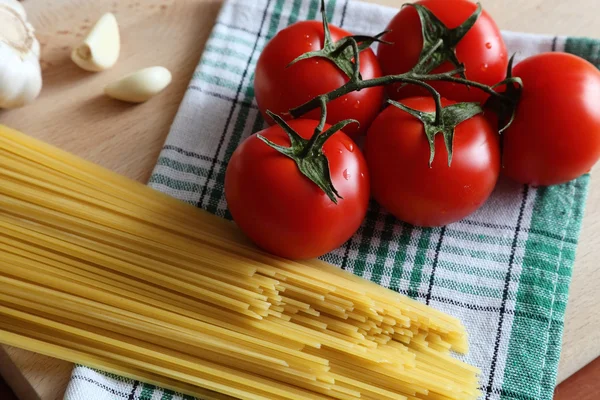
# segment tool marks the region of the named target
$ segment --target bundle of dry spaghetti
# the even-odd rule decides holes
[[[0,125],[0,342],[124,375],[208,399],[474,399],[478,397],[478,369],[453,358],[449,351],[467,351],[466,331],[457,319],[319,261],[293,262],[262,253],[247,243],[231,223]]]

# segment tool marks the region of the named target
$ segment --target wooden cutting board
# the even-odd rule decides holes
[[[188,82],[198,61],[221,4],[220,0],[25,0],[24,4],[41,41],[44,84],[42,95],[31,105],[20,110],[0,111],[1,122],[142,182],[148,179]],[[595,307],[600,300],[600,273],[594,269],[600,256],[600,176],[592,178],[592,187],[585,216],[581,243],[579,247],[565,326],[564,346],[559,375],[560,382],[600,354],[600,321]],[[600,24],[596,23],[597,0],[574,0],[568,3],[560,0],[482,0],[483,5],[503,29],[519,31],[600,37]],[[22,400],[61,400],[72,368],[72,364],[13,348],[0,347],[0,372]],[[70,50],[99,16],[108,11],[115,13],[121,27],[122,49],[118,64],[112,70],[100,73],[88,73],[75,66],[69,59]],[[104,85],[126,73],[151,65],[162,65],[173,71],[173,84],[163,93],[143,105],[131,105],[107,99],[101,95]],[[403,0],[368,0],[392,6],[400,6]]]

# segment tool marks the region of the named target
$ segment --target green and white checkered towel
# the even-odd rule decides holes
[[[417,228],[401,223],[373,203],[360,231],[345,245],[325,256],[325,260],[460,318],[470,334],[470,354],[463,359],[483,369],[481,384],[485,399],[513,399],[526,400],[551,399],[556,379],[568,290],[589,180],[588,175],[563,185],[538,189],[500,180],[495,192],[483,208],[463,221],[442,228],[430,229]],[[228,0],[224,5],[185,96],[150,181],[152,187],[229,219],[223,190],[224,174],[229,157],[241,141],[264,126],[254,99],[253,78],[257,59],[265,43],[279,30],[299,20],[319,18],[319,0]],[[93,400],[124,399],[137,400],[190,398],[159,388],[78,366],[74,370],[65,400]],[[380,31],[398,10],[356,1],[328,0],[327,10],[331,22],[355,33],[372,34]],[[505,32],[504,36],[510,52],[518,52],[518,59],[543,51],[566,51],[580,55],[599,65],[600,42],[584,39],[520,34]]]

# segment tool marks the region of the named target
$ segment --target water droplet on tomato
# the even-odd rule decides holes
[[[346,168],[343,172],[343,177],[347,180],[349,180],[351,176],[348,172],[348,171]]]
[[[346,147],[348,151],[353,152],[354,148],[354,144],[350,141],[346,142],[344,142],[344,146]]]
[[[354,106],[355,109],[358,109],[360,105],[360,100],[357,100]]]
[[[341,155],[342,152],[342,149],[338,149],[338,151]]]
[[[364,178],[365,176],[363,172],[361,172],[360,175],[361,178]]]
[[[482,64],[480,68],[482,72],[483,71],[486,71],[488,68],[488,64],[486,63],[487,64]]]
[[[491,49],[492,48],[492,44],[489,42],[487,42],[486,41],[485,46],[487,49]]]
[[[305,38],[308,39],[310,38],[310,35],[309,34],[305,34]]]

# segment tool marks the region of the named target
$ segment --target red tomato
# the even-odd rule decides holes
[[[388,106],[374,121],[367,135],[365,155],[371,176],[372,195],[380,204],[399,219],[418,226],[441,226],[460,220],[477,210],[491,194],[500,172],[500,156],[498,134],[481,114],[460,123],[455,130],[452,164],[448,166],[447,151],[441,134],[435,135],[435,157],[430,169],[428,162],[430,154],[429,144],[421,121],[395,106]],[[403,100],[403,104],[414,109],[431,112],[435,109],[434,101],[429,97],[417,97]],[[443,100],[444,107],[455,102]]]
[[[528,58],[514,67],[513,74],[521,78],[524,85],[513,124],[503,134],[504,145],[503,154],[503,173],[519,182],[537,185],[552,185],[566,182],[588,172],[600,157],[600,73],[594,65],[579,57],[565,53],[545,53]]]
[[[236,223],[258,246],[273,254],[292,259],[303,259],[317,257],[337,248],[350,238],[360,226],[366,214],[369,198],[369,180],[366,163],[360,151],[350,138],[342,132],[337,132],[325,142],[323,151],[329,162],[332,183],[342,197],[337,205],[314,183],[300,173],[295,161],[273,149],[255,135],[250,136],[234,152],[227,168],[225,179],[225,193],[229,209]],[[275,125],[258,133],[275,143],[287,147],[291,141],[281,127]],[[301,119],[289,121],[290,126],[303,137],[308,139],[313,133],[318,121]]]
[[[457,58],[466,66],[466,77],[470,80],[490,85],[496,84],[505,78],[508,60],[506,48],[498,27],[486,11],[484,10],[474,25],[456,47]],[[412,7],[405,5],[391,21],[386,29],[391,31],[382,37],[394,45],[378,44],[377,55],[384,74],[400,74],[411,70],[417,64],[423,45],[421,24],[417,11]],[[476,4],[467,0],[423,0],[416,2],[427,8],[449,28],[459,27],[476,9]],[[432,82],[431,85],[438,90],[443,97],[459,101],[483,101],[489,96],[480,90],[448,82]],[[396,99],[428,94],[424,89],[410,84],[398,90],[398,85],[390,85],[387,90],[390,97]],[[447,71],[456,68],[447,62],[431,72],[433,73]]]
[[[302,60],[287,68],[288,64],[301,55],[307,52],[320,50],[323,46],[324,34],[322,23],[315,21],[301,21],[281,30],[266,46],[260,56],[257,64],[254,81],[255,95],[260,111],[268,122],[272,123],[271,119],[265,115],[267,109],[287,119],[291,117],[285,114],[291,109],[304,103],[319,95],[335,90],[350,80],[346,74],[330,61],[323,58],[314,58]],[[353,92],[328,103],[327,123],[334,124],[345,119],[356,119],[360,124],[360,129],[356,124],[346,127],[345,132],[354,138],[365,132],[382,107],[385,92],[383,87],[374,87],[357,92]],[[360,53],[360,70],[363,80],[382,76],[379,64],[372,50],[366,49]],[[330,24],[331,37],[335,41],[352,34]],[[301,118],[319,119],[321,110],[315,109]]]

